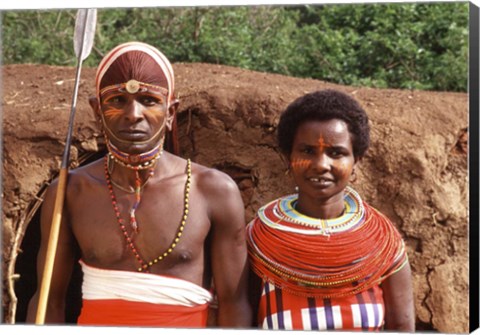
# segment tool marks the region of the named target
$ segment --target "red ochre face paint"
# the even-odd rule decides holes
[[[307,168],[311,165],[311,161],[304,159],[294,159],[291,163],[292,170],[293,169],[302,169]]]
[[[349,183],[350,175],[355,163],[351,138],[347,125],[343,120],[335,119],[321,121],[310,121],[300,125],[295,135],[290,157],[290,165],[292,172],[292,176],[299,189],[300,197],[307,195],[310,199],[317,198],[322,198],[326,199],[343,194],[343,190]]]

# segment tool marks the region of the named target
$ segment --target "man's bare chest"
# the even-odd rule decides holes
[[[91,264],[120,268],[136,266],[142,266],[142,263],[155,263],[157,268],[172,268],[179,265],[199,262],[203,254],[204,243],[210,229],[210,224],[206,210],[201,201],[186,202],[182,187],[172,188],[167,191],[158,187],[144,190],[139,204],[135,212],[135,218],[138,228],[136,232],[131,224],[131,211],[137,200],[135,195],[126,192],[116,191],[113,198],[109,192],[100,189],[96,191],[77,195],[77,203],[69,207],[69,217],[72,229],[81,250],[82,257]],[[192,192],[190,199],[196,194]]]

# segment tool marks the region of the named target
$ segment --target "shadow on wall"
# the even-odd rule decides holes
[[[16,271],[20,276],[19,280],[15,283],[15,293],[18,299],[17,309],[16,313],[15,322],[17,324],[25,323],[27,314],[28,304],[35,292],[37,285],[37,278],[36,263],[37,255],[40,244],[40,216],[41,206],[28,224],[28,226],[21,247],[22,252],[18,256],[16,264]],[[65,319],[67,324],[75,324],[81,308],[81,291],[82,275],[79,263],[75,264],[67,294],[66,309]]]
[[[37,271],[36,266],[37,260],[37,256],[40,245],[41,234],[40,229],[40,215],[42,206],[40,206],[32,217],[31,221],[27,223],[27,228],[25,232],[15,266],[15,272],[20,275],[19,279],[15,282],[15,294],[18,300],[14,323],[19,324],[25,323],[27,315],[28,305],[37,288]],[[82,302],[81,288],[82,284],[82,272],[80,266],[77,261],[74,265],[73,272],[67,292],[65,314],[65,322],[68,324],[75,324],[80,313]],[[86,165],[104,156],[105,152],[100,152],[93,155],[80,165]]]

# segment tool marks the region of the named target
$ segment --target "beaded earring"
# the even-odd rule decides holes
[[[292,165],[290,161],[288,161],[288,165],[285,171],[285,176],[287,176],[291,174],[292,170]]]
[[[355,169],[353,169],[350,177],[350,182],[353,183],[357,180],[357,177]]]
[[[114,170],[115,165],[114,161],[109,154],[106,155],[107,159],[107,167],[109,175],[112,175]]]

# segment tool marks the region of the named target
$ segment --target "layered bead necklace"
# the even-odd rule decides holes
[[[116,218],[126,242],[127,245],[134,255],[140,266],[136,269],[140,272],[149,272],[149,268],[169,255],[177,245],[183,233],[188,217],[189,197],[191,182],[191,161],[187,159],[187,166],[186,171],[187,177],[184,192],[184,208],[180,224],[174,239],[168,248],[157,257],[149,261],[144,260],[138,251],[132,237],[128,232],[118,207],[113,185],[129,193],[135,193],[135,201],[129,213],[130,223],[133,233],[138,233],[139,229],[135,214],[141,200],[141,193],[143,188],[153,175],[156,162],[160,157],[163,152],[160,145],[160,150],[155,149],[141,156],[137,160],[139,164],[133,165],[122,160],[123,156],[118,153],[122,153],[107,141],[107,145],[109,152],[105,157],[105,176]],[[116,162],[135,171],[136,180],[134,191],[128,190],[113,182],[111,178],[111,172],[110,165],[112,161]],[[143,185],[140,178],[139,170],[149,169],[149,173]],[[142,159],[148,157],[151,159]]]
[[[129,213],[130,219],[130,223],[135,233],[138,233],[138,225],[135,214],[141,200],[141,194],[142,190],[154,173],[154,168],[156,163],[163,153],[163,139],[159,145],[150,151],[149,152],[136,155],[132,155],[124,153],[117,149],[114,145],[107,141],[107,147],[109,152],[106,157],[107,176],[107,180],[118,188],[129,193],[135,193],[135,201]],[[135,173],[135,186],[133,191],[127,189],[114,182],[110,177],[113,170],[111,167],[113,162],[117,163],[134,171]],[[139,171],[148,169],[149,171],[148,175],[144,183],[142,184]]]
[[[356,191],[350,187],[346,187],[344,194],[344,210],[341,216],[331,219],[322,219],[309,217],[298,212],[295,207],[298,200],[298,194],[293,194],[283,197],[268,204],[258,210],[257,215],[263,223],[273,228],[289,232],[311,235],[328,235],[345,231],[352,229],[363,220],[365,213],[365,209],[360,197]]]
[[[296,295],[329,298],[351,295],[371,287],[396,271],[406,262],[406,255],[401,237],[393,225],[380,213],[363,202],[354,191],[348,188],[345,199],[346,210],[342,220],[335,219],[325,220],[306,217],[290,206],[284,206],[295,201],[295,197],[284,197],[272,202],[261,209],[257,218],[247,226],[247,241],[252,267],[255,273],[265,280]],[[285,212],[281,207],[290,209]],[[356,209],[352,211],[352,203]],[[325,227],[329,227],[327,232]]]

